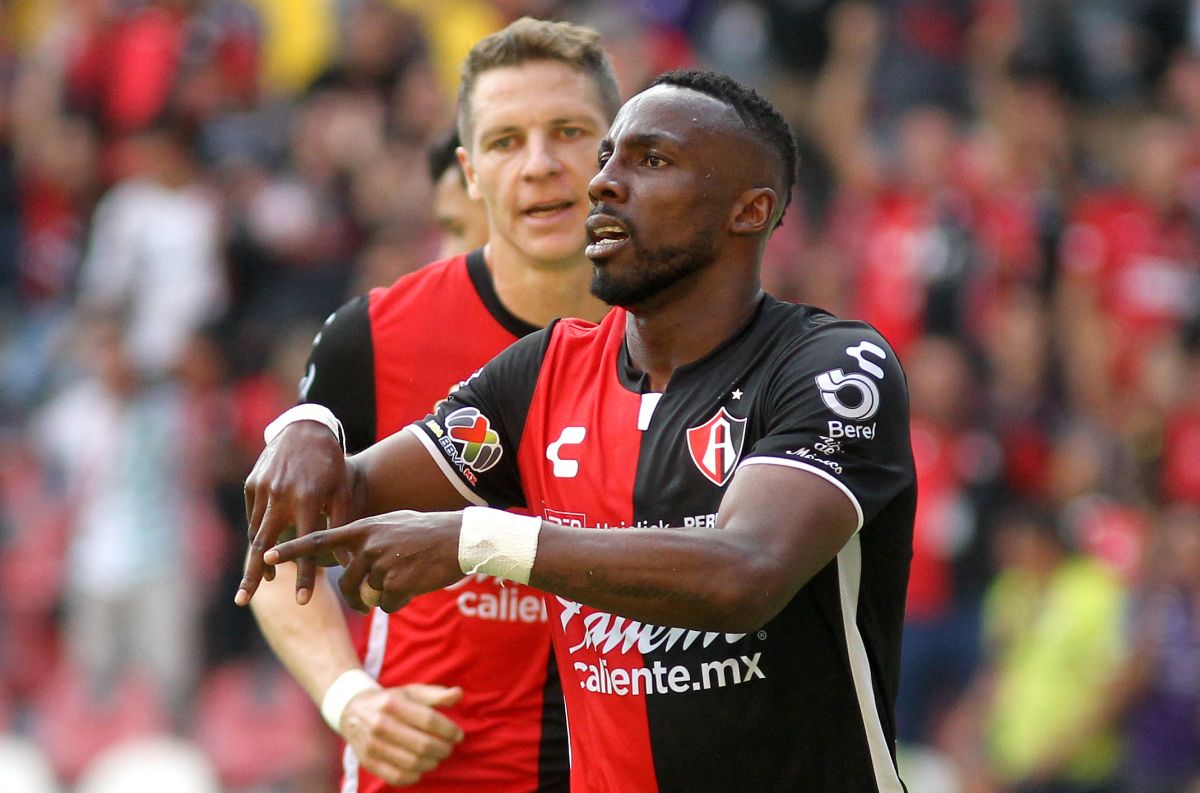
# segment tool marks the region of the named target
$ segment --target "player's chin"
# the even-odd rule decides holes
[[[572,228],[564,228],[529,236],[524,247],[527,255],[536,260],[549,262],[569,260],[580,256],[586,241],[585,236],[582,232],[582,220]]]

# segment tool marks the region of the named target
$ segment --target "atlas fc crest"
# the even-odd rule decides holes
[[[723,486],[729,479],[739,459],[743,444],[747,419],[734,417],[722,406],[715,415],[703,424],[687,429],[687,443],[692,460],[703,475],[718,486]]]

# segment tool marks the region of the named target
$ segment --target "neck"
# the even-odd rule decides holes
[[[683,285],[684,290],[671,289],[656,298],[651,305],[629,308],[626,322],[626,341],[631,360],[636,367],[648,375],[651,390],[662,392],[676,369],[705,357],[744,326],[755,310],[762,292],[757,278],[737,279],[735,287],[729,285],[728,264],[714,263],[705,274],[721,277],[720,282],[711,277],[702,277]]]
[[[497,294],[506,308],[518,317],[532,324],[544,326],[556,317],[576,317],[595,322],[604,316],[609,308],[589,293],[589,286],[592,275],[592,264],[580,253],[571,259],[555,262],[533,262],[508,249],[489,242],[485,247],[484,252]]]

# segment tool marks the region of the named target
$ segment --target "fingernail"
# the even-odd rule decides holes
[[[263,558],[264,563],[272,565],[276,564],[278,559],[278,552],[272,549],[265,552]]]
[[[304,588],[297,590],[297,601],[300,605],[304,605],[308,603],[311,596],[310,590]]]
[[[239,589],[235,595],[235,604],[239,606],[244,606],[248,603],[249,599],[248,593],[244,589]]]

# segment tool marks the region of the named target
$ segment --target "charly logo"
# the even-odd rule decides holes
[[[568,426],[563,429],[558,439],[547,446],[545,454],[547,460],[552,463],[552,473],[557,478],[575,478],[578,474],[580,465],[579,461],[562,457],[563,447],[579,445],[586,437],[586,428],[579,426]]]
[[[859,372],[846,373],[842,368],[835,368],[819,374],[815,379],[825,405],[840,417],[855,421],[865,421],[874,416],[880,405],[880,394],[875,381],[866,375]],[[861,369],[880,380],[884,378],[884,369],[866,358],[867,353],[886,361],[887,355],[884,349],[868,341],[863,341],[859,345],[845,349],[846,353],[857,360]],[[843,396],[855,395],[848,402]]]
[[[463,407],[448,415],[444,423],[447,435],[454,444],[464,463],[476,472],[483,472],[493,467],[502,458],[503,450],[500,445],[498,433],[491,428],[489,420],[473,407]]]
[[[735,418],[722,406],[716,414],[702,425],[690,428],[686,432],[689,451],[693,462],[704,476],[718,486],[723,486],[729,479],[740,456],[745,435],[746,418]]]

